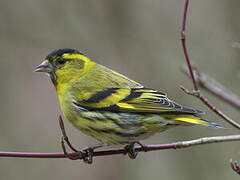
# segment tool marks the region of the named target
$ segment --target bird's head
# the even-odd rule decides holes
[[[49,74],[54,84],[56,84],[58,80],[63,81],[68,81],[75,77],[77,74],[79,78],[85,72],[88,70],[89,66],[93,64],[93,61],[92,61],[82,53],[76,49],[72,49],[64,48],[65,49],[60,49],[52,51],[51,53],[47,55],[44,61],[36,67],[35,72],[44,72]]]

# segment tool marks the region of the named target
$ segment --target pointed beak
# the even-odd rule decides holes
[[[49,73],[53,71],[53,67],[52,66],[49,62],[48,60],[44,60],[43,62],[36,67],[35,72],[44,72]]]

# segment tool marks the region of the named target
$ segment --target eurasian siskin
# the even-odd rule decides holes
[[[59,49],[50,53],[42,63],[36,68],[35,72],[44,72],[48,73],[56,89],[62,111],[67,119],[78,129],[85,134],[90,136],[102,143],[107,145],[118,144],[130,144],[134,142],[142,140],[156,133],[161,132],[173,127],[180,126],[203,125],[213,127],[220,127],[216,124],[201,118],[202,111],[180,105],[169,99],[165,93],[146,87],[108,68],[96,63],[79,51],[74,49]]]

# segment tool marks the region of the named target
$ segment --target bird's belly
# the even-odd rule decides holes
[[[155,121],[159,120],[159,116],[153,115],[148,117],[139,114],[123,113],[104,112],[90,111],[81,111],[77,110],[79,111],[74,111],[70,114],[67,115],[68,120],[78,129],[85,134],[94,138],[102,143],[110,145],[113,144],[124,144],[129,143],[135,141],[139,141],[144,139],[152,135],[157,132],[162,131],[166,129],[164,126],[160,127]]]

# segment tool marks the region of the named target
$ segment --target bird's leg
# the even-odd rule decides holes
[[[94,150],[98,148],[103,146],[103,144],[99,144],[89,147],[88,147],[84,149],[79,151],[74,148],[70,142],[66,133],[63,121],[61,116],[59,116],[59,123],[62,133],[61,143],[64,154],[66,157],[72,160],[83,159],[84,162],[90,164],[92,164],[93,158],[93,154]],[[65,145],[65,141],[66,142],[70,149],[75,152],[74,155],[67,152]]]
[[[62,134],[62,138],[61,142],[62,142],[63,145],[65,143],[63,142],[62,141],[65,141],[71,150],[75,152],[78,152],[72,145],[69,140],[67,135],[66,134],[66,133],[63,121],[61,115],[59,117],[59,123],[61,130]]]
[[[82,157],[82,153],[79,152],[78,154],[77,152],[76,150],[77,155],[76,153],[76,155],[73,155],[67,152],[65,145],[65,141],[63,136],[62,135],[61,142],[62,148],[65,156],[70,159],[73,160],[81,159]]]
[[[144,145],[141,143],[137,141],[133,141],[135,142],[132,142],[124,147],[125,150],[128,155],[131,159],[135,159],[137,157],[138,153],[135,149],[135,146],[134,148],[135,144],[136,144],[140,145],[145,152],[147,151],[147,149],[146,145]]]
[[[71,160],[73,160],[82,159],[85,163],[90,164],[92,164],[93,160],[93,154],[94,150],[103,146],[102,144],[98,144],[90,147],[84,148],[83,150],[77,151],[74,153],[74,155],[67,152],[64,142],[65,142],[64,138],[63,136],[61,142],[63,151],[65,156]]]

